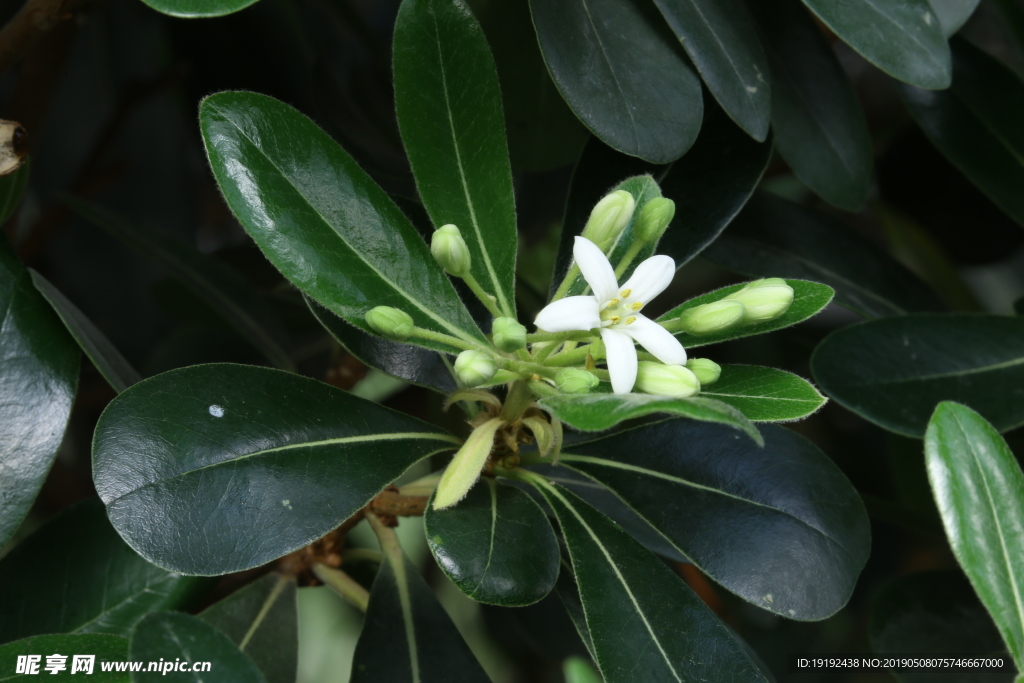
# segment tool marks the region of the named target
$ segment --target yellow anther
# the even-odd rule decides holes
[[[644,304],[641,302],[636,302],[632,304],[631,309],[634,311],[638,311],[642,308]]]
[[[634,316],[631,316],[626,319],[625,324],[628,325],[633,323],[638,319]]]
[[[628,298],[630,295],[632,290],[630,289],[626,289],[622,290],[621,295],[624,298]]]
[[[620,320],[620,316],[611,316],[610,320],[612,324],[618,324]]]
[[[606,304],[606,307],[614,307],[618,305],[619,305],[620,301],[619,299],[615,298],[611,300]]]

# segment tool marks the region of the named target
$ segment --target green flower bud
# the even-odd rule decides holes
[[[641,361],[638,365],[637,379],[635,385],[637,389],[646,393],[674,397],[686,397],[695,395],[699,393],[701,384],[696,375],[684,366],[674,365],[665,365],[660,363]]]
[[[637,240],[647,243],[655,242],[662,236],[675,214],[675,204],[673,200],[661,197],[657,197],[649,201],[644,205],[634,226],[634,234]]]
[[[607,195],[596,204],[582,233],[582,237],[586,238],[595,244],[603,251],[607,251],[612,245],[631,219],[635,206],[635,201],[633,197],[628,191],[618,190]]]
[[[477,386],[489,382],[495,375],[497,371],[497,366],[494,358],[483,351],[469,350],[461,352],[455,361],[454,368],[459,380],[468,387]]]
[[[498,349],[507,352],[512,352],[526,347],[526,336],[527,332],[526,327],[514,319],[509,317],[499,317],[494,319],[492,326],[492,334],[493,342]]]
[[[432,236],[430,249],[433,256],[446,272],[457,277],[462,277],[469,271],[471,263],[471,256],[468,248],[457,227],[452,224],[447,224],[435,231]]]
[[[724,299],[719,301],[694,307],[683,312],[680,317],[680,326],[682,330],[690,334],[699,335],[720,332],[730,328],[744,320],[745,310],[743,303],[730,299]]]
[[[744,324],[753,324],[769,321],[778,317],[787,311],[794,298],[794,290],[781,278],[768,278],[751,282],[739,291],[726,297],[725,300],[733,300],[741,302],[745,306]]]
[[[721,372],[721,367],[716,363],[708,359],[689,359],[686,364],[686,368],[690,370],[698,379],[702,387],[714,383],[719,379]]]
[[[414,327],[413,317],[403,311],[392,307],[384,306],[378,306],[367,312],[364,317],[367,324],[373,331],[388,339],[395,341],[403,341],[409,337]]]
[[[555,384],[557,389],[563,393],[578,394],[585,394],[589,392],[598,385],[599,379],[592,373],[583,369],[573,368],[565,368],[558,371],[555,378]]]

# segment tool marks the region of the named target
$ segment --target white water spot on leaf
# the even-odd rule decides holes
[[[796,613],[795,610],[791,609],[789,609],[788,612],[790,616],[795,616]]]
[[[932,16],[930,12],[925,12],[923,16],[924,19],[926,24],[930,26],[932,23]]]
[[[225,412],[221,406],[217,405],[211,405],[208,410],[210,415],[219,418],[224,416]]]
[[[746,88],[747,92],[753,94],[757,92],[758,88],[755,86],[746,86]]]
[[[773,598],[772,594],[769,593],[764,596],[764,600],[770,604],[774,603],[773,602]]]
[[[283,499],[281,502],[282,505],[290,510],[293,509],[289,499]]]

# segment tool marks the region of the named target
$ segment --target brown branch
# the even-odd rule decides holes
[[[75,10],[91,0],[27,0],[20,10],[10,19],[0,32],[0,74],[4,73],[15,63],[24,57],[40,37],[52,29],[61,22],[72,17]]]

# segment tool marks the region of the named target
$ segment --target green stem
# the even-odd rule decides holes
[[[340,596],[365,613],[367,609],[369,600],[369,592],[362,586],[343,571],[329,567],[321,563],[317,563],[312,568],[315,575]]]
[[[349,548],[343,550],[341,554],[343,563],[358,562],[366,562],[380,564],[383,560],[382,554],[378,551],[367,548]]]
[[[554,368],[550,367],[534,362],[527,362],[504,358],[498,358],[499,365],[505,369],[528,376],[535,374],[545,377],[553,378],[558,371]]]
[[[528,343],[556,341],[589,341],[593,336],[590,331],[582,331],[575,330],[566,332],[540,332],[525,335]]]
[[[528,385],[533,393],[537,396],[544,397],[549,397],[559,395],[560,393],[556,388],[545,382],[541,381],[529,381]]]
[[[549,356],[557,349],[562,346],[562,342],[554,341],[550,342],[541,342],[537,345],[534,346],[534,355],[533,357],[536,362],[541,362]]]
[[[559,287],[555,293],[551,300],[553,302],[563,298],[568,292],[574,282],[581,273],[579,267],[574,262]]]
[[[620,261],[615,270],[616,281],[619,281],[632,262],[647,243],[637,240],[632,243],[629,248]]]
[[[682,322],[681,317],[676,317],[666,321],[661,321],[657,323],[667,330],[674,333],[677,332],[682,331]]]
[[[516,381],[511,386],[506,397],[500,416],[505,422],[510,424],[520,419],[525,411],[533,402],[533,394],[525,381]]]
[[[470,272],[466,272],[462,277],[464,281],[471,290],[494,317],[502,317],[505,315],[497,306],[495,297],[486,292]]]
[[[441,343],[465,350],[480,350],[495,354],[494,350],[482,344],[467,341],[448,335],[417,327],[414,327],[410,336],[418,338]]]
[[[564,367],[581,363],[585,361],[588,355],[592,355],[595,360],[604,357],[603,346],[598,341],[591,344],[579,347],[575,349],[564,351],[556,355],[549,358],[545,361],[546,365],[556,367]]]

